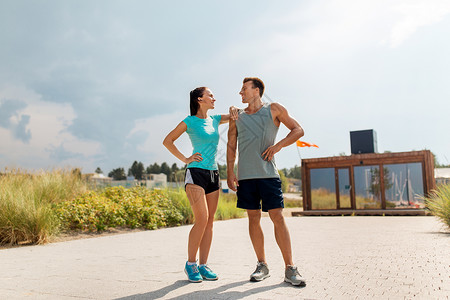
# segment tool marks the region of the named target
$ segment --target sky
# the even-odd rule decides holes
[[[17,168],[31,170],[78,167],[86,174],[100,167],[105,174],[118,167],[128,169],[135,160],[147,166],[154,163],[183,164],[163,147],[162,140],[189,112],[189,91],[198,86],[209,86],[217,100],[215,109],[209,114],[226,114],[230,105],[244,107],[238,94],[244,77],[257,76],[264,81],[266,88],[264,100],[281,103],[304,128],[305,135],[301,140],[317,144],[320,148],[297,148],[294,144],[283,149],[275,156],[278,168],[289,168],[300,164],[300,159],[350,154],[350,131],[375,129],[379,153],[431,149],[441,164],[450,164],[450,117],[450,1],[408,0],[339,1],[327,0],[283,1],[146,1],[142,0],[114,1],[96,1],[56,0],[46,1],[0,0],[0,170]],[[218,162],[225,165],[227,125],[221,125]],[[185,133],[174,143],[188,157],[193,149]],[[277,140],[282,139],[289,132],[281,126]]]

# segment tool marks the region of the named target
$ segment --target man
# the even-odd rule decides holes
[[[239,115],[236,121],[230,119],[228,135],[227,160],[227,180],[229,188],[237,192],[237,207],[247,210],[249,222],[249,233],[258,262],[256,269],[250,276],[250,281],[260,281],[270,276],[265,256],[264,245],[264,235],[260,224],[261,210],[269,213],[270,218],[274,225],[275,237],[282,254],[285,264],[285,281],[295,285],[303,286],[307,284],[293,263],[290,236],[282,212],[284,205],[280,178],[274,160],[274,155],[284,147],[292,144],[304,135],[304,131],[297,121],[289,115],[287,110],[280,103],[263,103],[262,98],[264,91],[264,83],[258,78],[252,77],[243,79],[243,84],[240,94],[242,98],[242,102],[248,104],[247,108],[239,111]],[[274,145],[275,138],[281,123],[285,125],[290,131],[286,137]],[[237,146],[239,146],[239,152],[237,178],[234,172],[234,167]]]

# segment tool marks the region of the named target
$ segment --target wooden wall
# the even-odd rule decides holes
[[[310,170],[318,168],[327,168],[350,167],[350,182],[353,187],[354,185],[353,166],[358,166],[377,165],[415,163],[422,163],[424,194],[427,195],[436,188],[434,176],[434,158],[430,150],[424,150],[422,151],[417,151],[393,153],[386,153],[356,154],[349,156],[342,156],[306,159],[302,159],[302,182],[303,204],[304,210],[311,210]],[[384,180],[381,181],[382,197],[382,208],[386,209],[384,187]],[[352,190],[353,202],[355,198],[354,188]],[[381,176],[383,179],[383,168],[380,167]]]

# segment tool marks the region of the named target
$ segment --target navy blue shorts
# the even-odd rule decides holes
[[[187,184],[194,184],[199,186],[203,188],[206,195],[217,190],[220,188],[219,175],[218,170],[208,170],[200,168],[187,168],[185,175],[185,188]]]
[[[237,189],[237,207],[244,209],[261,209],[265,212],[272,209],[280,208],[284,208],[284,204],[283,195],[281,187],[281,180],[278,178],[264,178],[262,179],[247,179],[238,181],[239,185]]]

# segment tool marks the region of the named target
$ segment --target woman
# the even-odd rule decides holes
[[[165,138],[163,144],[173,155],[188,165],[185,176],[185,189],[195,218],[195,222],[189,234],[188,249],[188,260],[185,266],[185,271],[190,282],[202,282],[202,280],[217,280],[218,276],[206,265],[212,241],[214,216],[217,208],[219,195],[219,180],[218,167],[216,162],[217,148],[219,138],[218,125],[228,122],[231,114],[208,116],[207,111],[214,108],[215,99],[210,89],[206,87],[199,87],[190,92],[190,109],[191,115],[187,117],[181,122]],[[188,134],[193,147],[193,154],[186,158],[173,143],[185,132]],[[237,109],[231,106],[230,111],[233,119],[237,118]],[[199,249],[199,263],[198,267],[196,257]]]

